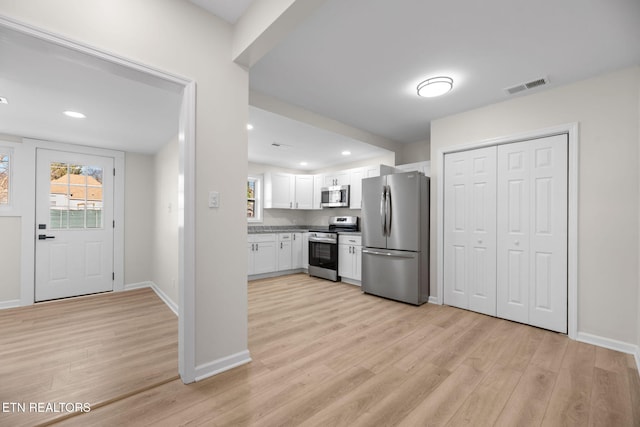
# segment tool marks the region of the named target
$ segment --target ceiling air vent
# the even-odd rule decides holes
[[[519,84],[505,89],[505,92],[510,95],[513,95],[520,92],[527,90],[533,89],[540,86],[545,85],[549,83],[548,77],[542,77],[537,79],[524,83]]]

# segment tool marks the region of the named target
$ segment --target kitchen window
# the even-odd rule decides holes
[[[12,204],[12,185],[13,187],[11,170],[12,162],[12,156],[13,152],[11,148],[0,146],[0,208],[9,208]]]
[[[247,218],[248,222],[262,222],[262,203],[261,196],[262,178],[258,176],[249,176],[247,180]]]

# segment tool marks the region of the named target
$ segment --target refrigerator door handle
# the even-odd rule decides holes
[[[391,196],[391,188],[387,185],[385,189],[386,193],[385,204],[385,227],[387,237],[391,234],[391,222],[392,212],[391,201],[392,203]]]
[[[381,220],[382,232],[383,236],[387,236],[386,221],[386,186],[383,186],[383,190],[381,195],[380,204],[380,216]]]
[[[385,256],[401,258],[413,258],[415,257],[415,253],[408,254],[392,253],[390,252],[376,251],[368,249],[363,249],[362,252],[364,254],[369,254],[374,255]]]

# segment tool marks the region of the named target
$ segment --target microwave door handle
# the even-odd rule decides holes
[[[383,190],[380,197],[380,216],[382,232],[383,236],[386,236],[386,228],[385,207],[385,193],[386,189],[383,185]]]
[[[385,212],[385,225],[387,236],[389,236],[391,232],[392,209],[392,196],[390,186],[386,186]]]

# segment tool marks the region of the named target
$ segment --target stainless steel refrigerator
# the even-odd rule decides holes
[[[361,226],[363,246],[362,255],[362,292],[421,306],[429,298],[429,178],[418,172],[408,172],[363,179],[362,184],[362,222]]]

